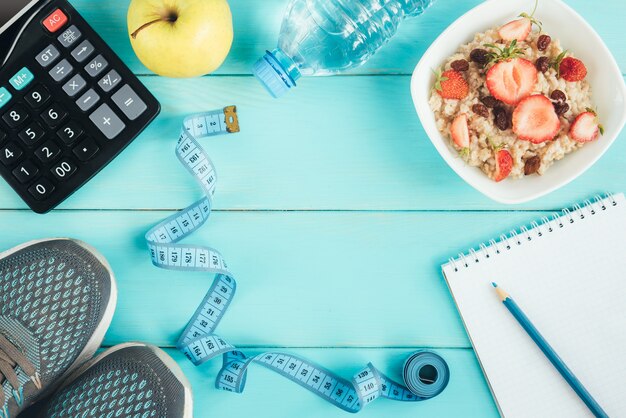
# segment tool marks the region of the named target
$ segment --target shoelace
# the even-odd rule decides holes
[[[13,396],[18,406],[22,405],[24,400],[23,391],[23,387],[20,383],[15,369],[18,367],[28,376],[39,390],[42,386],[40,377],[34,366],[23,353],[4,336],[0,334],[0,405],[2,406],[0,410],[0,418],[9,418],[8,403],[5,397],[4,389],[2,391],[2,385],[6,379],[12,387]]]

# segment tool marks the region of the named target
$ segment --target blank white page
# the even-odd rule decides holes
[[[492,392],[502,415],[508,418],[521,417],[577,417],[594,416],[499,300],[491,284],[495,282],[509,293],[610,417],[626,416],[626,202],[624,194],[587,204],[581,208],[517,234],[506,240],[442,265],[443,272]]]

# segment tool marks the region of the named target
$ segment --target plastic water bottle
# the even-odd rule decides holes
[[[270,93],[275,97],[280,97],[296,85],[296,81],[303,75],[327,75],[357,67],[366,61],[396,33],[399,23],[406,17],[419,15],[432,4],[434,0],[291,0],[283,21],[277,48],[268,52],[254,64],[254,74]]]

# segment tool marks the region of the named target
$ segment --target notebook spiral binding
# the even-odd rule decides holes
[[[591,199],[586,200],[581,204],[574,205],[572,209],[563,209],[561,213],[555,212],[550,217],[545,216],[539,221],[531,221],[530,228],[522,226],[517,230],[512,230],[507,234],[501,234],[498,240],[492,239],[487,243],[481,243],[478,250],[469,249],[467,253],[461,253],[455,258],[450,258],[449,263],[455,272],[494,257],[517,246],[523,245],[527,242],[531,242],[575,222],[579,222],[618,205],[612,193],[606,193],[605,197],[598,195]]]

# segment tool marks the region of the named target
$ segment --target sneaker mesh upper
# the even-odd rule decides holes
[[[0,332],[25,354],[35,366],[41,377],[44,391],[72,367],[100,323],[109,302],[111,281],[110,273],[95,256],[74,241],[64,240],[56,240],[38,243],[22,249],[0,260]],[[12,398],[10,385],[6,380],[3,384],[12,416],[19,409]],[[34,385],[30,383],[23,388],[27,404],[39,395]],[[29,378],[18,370],[18,376],[21,383],[29,382]]]
[[[111,353],[96,363],[53,397],[46,409],[45,418],[111,418],[115,417],[134,418],[182,418],[185,399],[183,385],[149,346],[130,346]]]

